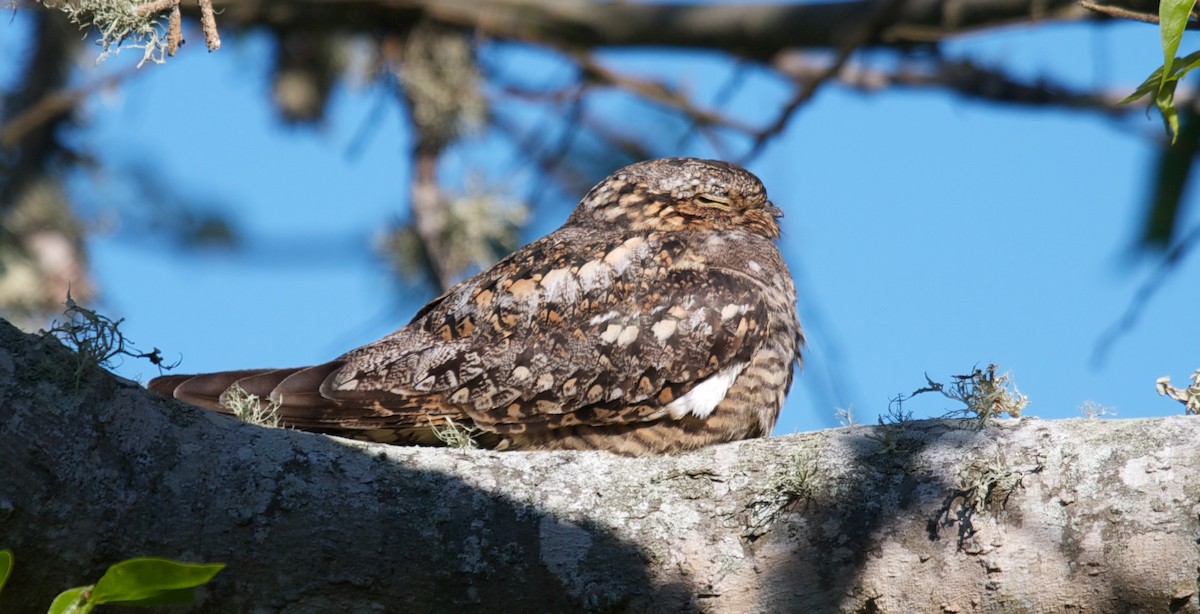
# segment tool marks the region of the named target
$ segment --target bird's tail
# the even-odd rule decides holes
[[[269,403],[273,391],[282,381],[303,368],[290,369],[252,369],[189,375],[171,375],[155,378],[146,385],[149,390],[190,404],[224,413],[234,413],[230,406],[235,397],[242,396],[247,399],[251,395],[264,402]]]
[[[378,442],[425,445],[446,445],[444,438],[438,435],[446,424],[466,424],[471,432],[470,421],[457,410],[420,399],[387,398],[384,394],[366,395],[372,398],[332,398],[322,393],[322,387],[329,375],[342,365],[335,361],[316,366],[281,369],[253,369],[190,375],[171,375],[155,378],[146,385],[149,390],[189,404],[246,419],[248,415],[272,415],[280,426]],[[496,436],[481,432],[477,440],[481,447],[495,447]]]

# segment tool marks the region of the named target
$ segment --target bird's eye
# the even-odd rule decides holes
[[[694,199],[694,203],[702,207],[718,209],[724,211],[728,211],[732,209],[729,198],[708,194],[699,194]]]

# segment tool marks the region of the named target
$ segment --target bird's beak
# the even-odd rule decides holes
[[[770,201],[766,201],[765,211],[777,219],[784,217],[784,211],[778,207]]]

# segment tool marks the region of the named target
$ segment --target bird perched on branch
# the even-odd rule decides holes
[[[671,157],[628,165],[600,182],[583,198],[563,227],[521,249],[430,302],[406,326],[381,339],[318,366],[167,376],[150,381],[148,388],[188,403],[229,413],[232,395],[253,395],[275,403],[283,426],[394,444],[441,445],[449,427],[467,435],[473,445],[498,449],[601,449],[629,455],[677,452],[717,443],[768,435],[773,427],[799,360],[803,337],[795,311],[795,287],[776,245],[782,211],[770,202],[758,177],[726,162]]]

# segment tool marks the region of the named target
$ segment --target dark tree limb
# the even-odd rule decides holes
[[[225,11],[220,18],[231,24],[279,25],[307,21],[338,23],[352,29],[365,24],[400,30],[421,17],[503,39],[523,40],[571,49],[602,47],[666,47],[719,50],[746,57],[766,59],[783,50],[801,47],[838,48],[848,36],[867,28],[885,0],[803,4],[679,4],[660,2],[611,2],[544,0],[333,0],[214,0],[214,6]],[[869,44],[932,41],[979,29],[1033,21],[1090,19],[1095,15],[1072,0],[977,0],[973,1],[913,0]]]

